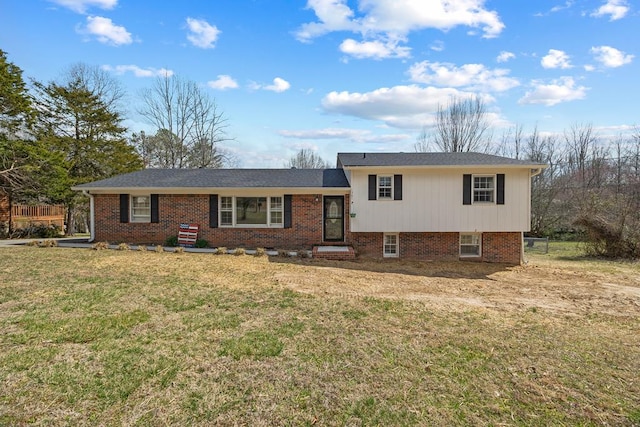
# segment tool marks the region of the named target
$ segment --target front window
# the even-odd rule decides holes
[[[378,176],[378,199],[392,199],[392,176]]]
[[[233,197],[221,197],[220,208],[220,225],[225,226],[233,226]]]
[[[474,202],[494,202],[494,176],[474,176],[473,199]]]
[[[131,222],[150,222],[151,216],[151,211],[150,196],[131,196]]]
[[[481,254],[481,238],[480,234],[472,233],[474,234],[460,234],[460,257],[479,257]]]
[[[283,221],[283,208],[282,197],[270,197],[270,225],[282,225]]]
[[[273,226],[278,227],[283,225],[283,197],[279,196],[275,197],[251,197],[229,196],[224,196],[220,198],[220,216],[219,220],[220,226],[234,227],[268,227]]]
[[[384,234],[383,251],[383,257],[398,257],[398,234]]]
[[[265,225],[267,224],[267,205],[265,197],[236,197],[236,225],[256,225],[260,224]]]

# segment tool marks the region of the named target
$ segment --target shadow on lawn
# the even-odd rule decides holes
[[[284,257],[269,257],[269,262],[277,263],[301,265],[312,267],[346,269],[371,272],[400,274],[417,276],[451,278],[494,280],[490,276],[498,272],[507,271],[515,267],[511,264],[489,263],[462,261],[404,261],[398,260],[359,258],[353,261],[333,261],[321,259],[292,258]]]

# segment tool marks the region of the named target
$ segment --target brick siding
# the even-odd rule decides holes
[[[427,261],[436,260],[459,260],[459,233],[452,232],[446,233],[425,233],[399,233],[399,258],[406,259]],[[517,232],[501,232],[499,233],[482,233],[482,255],[479,257],[463,258],[467,260],[516,264],[521,264],[521,234]],[[383,233],[350,233],[350,242],[359,255],[372,258],[383,258]]]
[[[120,223],[119,202],[119,195],[94,195],[96,224],[95,229],[95,240],[100,241],[154,244],[163,244],[168,237],[177,235],[180,223],[200,224],[199,238],[207,240],[210,246],[234,248],[238,247],[253,248],[259,247],[281,249],[310,249],[317,244],[333,244],[323,241],[322,225],[323,203],[321,198],[316,202],[316,195],[293,195],[292,200],[292,215],[293,219],[291,228],[209,228],[209,195],[158,195],[159,223]]]
[[[345,242],[323,242],[323,202],[321,197],[316,202],[316,195],[292,195],[292,228],[209,228],[209,195],[159,195],[159,223],[120,223],[119,195],[94,195],[95,221],[95,241],[121,242],[147,244],[163,244],[168,237],[177,235],[180,223],[200,224],[199,238],[204,239],[213,247],[244,248],[269,248],[294,250],[311,249],[316,245],[351,245],[360,257],[383,258],[383,233],[353,233],[349,231],[349,196],[345,194]],[[459,233],[399,233],[399,258],[419,260],[459,260]],[[517,232],[482,233],[482,256],[473,260],[519,264],[521,260],[521,234]]]

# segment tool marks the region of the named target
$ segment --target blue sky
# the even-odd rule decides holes
[[[151,129],[135,112],[141,89],[151,86],[154,76],[168,72],[196,82],[212,95],[228,120],[228,134],[236,140],[223,146],[238,157],[241,167],[281,167],[300,148],[313,149],[332,163],[338,151],[411,151],[421,129],[433,123],[433,113],[453,97],[482,96],[490,113],[497,140],[505,128],[519,124],[528,132],[536,125],[541,132],[559,133],[577,123],[591,123],[602,138],[623,134],[639,124],[640,74],[640,10],[636,1],[626,0],[493,0],[215,0],[205,1],[86,0],[0,0],[0,48],[7,52],[9,60],[23,69],[25,77],[45,82],[58,78],[70,65],[80,62],[107,70],[127,88],[129,109],[126,124],[133,131]]]

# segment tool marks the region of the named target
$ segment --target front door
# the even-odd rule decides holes
[[[324,199],[324,236],[323,234],[324,241],[344,241],[344,196],[325,196]]]

